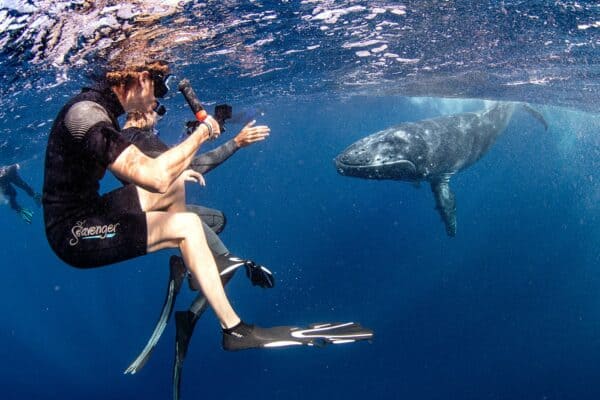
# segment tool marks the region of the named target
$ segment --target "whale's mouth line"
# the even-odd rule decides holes
[[[341,161],[336,158],[336,162],[338,166],[358,169],[377,168],[385,167],[400,164],[409,164],[416,172],[416,167],[414,163],[408,160],[403,160],[373,165],[373,164],[369,165],[359,164],[348,164]]]

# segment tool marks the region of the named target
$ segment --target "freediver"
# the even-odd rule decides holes
[[[28,224],[31,224],[33,215],[32,211],[21,206],[17,201],[17,192],[13,185],[21,189],[32,198],[37,206],[40,207],[42,198],[41,194],[37,193],[23,180],[19,174],[20,165],[18,164],[19,163],[0,167],[0,197],[2,203],[7,202],[14,211]]]
[[[243,259],[232,254],[217,235],[224,229],[226,219],[221,211],[189,204],[186,207],[188,211],[194,212],[200,216],[209,247],[214,257],[224,285],[231,279],[238,268],[245,267],[247,276],[255,286],[271,289],[274,285],[274,277],[266,267],[257,264],[251,260]],[[266,126],[255,126],[255,120],[245,126],[235,137],[211,151],[199,155],[191,161],[190,167],[200,174],[206,174],[223,163],[240,149],[266,139],[270,129]],[[128,113],[121,134],[148,156],[155,158],[170,148],[158,137],[155,126],[160,114],[164,114],[165,108],[162,112],[158,114],[153,111],[147,114]],[[145,348],[124,373],[135,374],[144,366],[163,332],[172,311],[175,300],[186,272],[181,257],[172,256],[170,260],[170,275],[166,298],[157,324]],[[176,365],[181,366],[196,323],[205,309],[206,300],[201,292],[186,312],[176,312],[177,339],[176,344]],[[190,287],[196,291],[198,286],[190,281]],[[154,109],[159,109],[158,104]]]
[[[57,115],[49,136],[45,164],[43,205],[47,240],[59,258],[75,268],[91,268],[109,265],[167,248],[179,248],[186,267],[199,286],[221,324],[223,349],[231,351],[253,348],[296,345],[313,345],[320,342],[338,343],[372,338],[372,331],[355,324],[322,324],[304,329],[290,326],[263,328],[245,323],[233,309],[225,293],[217,266],[208,246],[200,218],[185,209],[185,182],[189,180],[199,182],[203,177],[188,167],[195,153],[203,142],[220,136],[220,126],[212,116],[208,114],[188,138],[156,158],[148,157],[121,135],[117,117],[125,112],[149,113],[167,90],[165,79],[169,72],[168,62],[160,61],[138,61],[110,68],[101,84],[83,90],[67,102]],[[100,195],[99,182],[107,170],[130,184]]]

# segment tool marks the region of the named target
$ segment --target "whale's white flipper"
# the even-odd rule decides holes
[[[449,182],[452,175],[451,174],[447,174],[439,178],[433,179],[430,182],[436,205],[436,209],[440,214],[441,218],[445,225],[447,235],[453,238],[456,234],[456,207],[455,194],[450,190]]]

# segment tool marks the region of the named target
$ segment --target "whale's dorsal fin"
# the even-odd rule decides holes
[[[435,199],[436,207],[446,228],[447,235],[453,238],[456,234],[456,205],[454,193],[450,190],[449,182],[452,175],[450,174],[446,174],[430,181],[432,191]]]

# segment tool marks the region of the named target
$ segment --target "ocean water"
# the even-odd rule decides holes
[[[41,191],[45,142],[56,111],[86,82],[100,50],[116,48],[127,24],[142,32],[151,30],[172,60],[177,77],[188,77],[207,106],[227,100],[236,112],[270,126],[272,133],[266,141],[242,150],[206,177],[207,187],[188,186],[188,201],[224,210],[229,221],[221,237],[232,252],[266,265],[275,273],[277,287],[268,290],[252,287],[240,271],[226,289],[235,308],[245,320],[268,326],[354,319],[375,331],[374,341],[339,346],[223,352],[219,325],[211,310],[198,322],[183,371],[181,398],[266,399],[598,399],[600,346],[600,126],[598,85],[600,54],[600,7],[594,2],[559,1],[293,2],[148,2],[100,3],[89,9],[76,3],[0,1],[1,59],[0,164],[22,163],[21,176]],[[171,399],[171,371],[175,330],[172,320],[147,365],[135,376],[121,374],[147,341],[162,304],[168,276],[168,251],[97,270],[81,271],[67,266],[53,254],[46,242],[40,210],[20,191],[18,199],[35,213],[32,225],[26,225],[6,206],[0,208],[0,255],[2,259],[0,345],[0,399]],[[457,199],[457,238],[447,238],[428,185],[417,188],[403,182],[350,179],[337,174],[332,159],[353,141],[398,123],[481,109],[493,100],[526,101],[543,114],[550,128],[546,131],[526,113],[518,112],[486,157],[451,180]],[[159,125],[162,139],[172,144],[182,139],[184,121],[192,117],[182,97],[173,91],[164,102],[169,111]],[[55,44],[40,32],[50,32],[45,17],[63,24]],[[175,309],[185,310],[195,296],[184,286]],[[206,149],[234,136],[243,124],[230,124],[218,143],[208,143]],[[68,23],[85,20],[85,28],[72,33]],[[103,191],[118,186],[110,176],[103,183]],[[145,15],[155,15],[154,23],[140,22]]]

